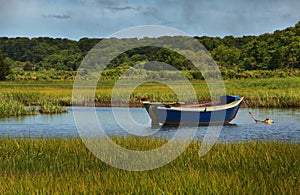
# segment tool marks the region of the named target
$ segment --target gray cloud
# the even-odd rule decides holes
[[[92,4],[100,6],[115,6],[120,4],[120,2],[116,0],[79,0],[80,3],[87,4],[91,5]]]
[[[170,24],[175,27],[194,33],[200,33],[200,32],[213,35],[213,36],[218,35],[231,34],[235,35],[250,34],[254,34],[266,32],[271,32],[276,28],[283,28],[291,24],[300,19],[299,8],[300,10],[300,1],[296,0],[289,0],[285,1],[275,0],[252,0],[254,1],[242,0],[238,1],[234,0],[213,0],[209,1],[205,0],[192,1],[170,0],[159,0],[154,4],[148,4],[148,9],[143,9],[144,18],[153,21]],[[159,5],[157,7],[152,5]],[[279,26],[280,22],[282,26]]]
[[[71,15],[67,14],[47,14],[49,15],[44,15],[45,18],[52,18],[56,19],[63,20],[71,18]]]
[[[109,6],[111,7],[107,7],[111,10],[116,11],[124,11],[129,10],[140,11],[141,9],[140,5],[139,7],[129,6],[121,6],[115,7]]]
[[[15,6],[16,2],[13,0],[10,1],[6,0],[0,0],[0,10],[1,14],[6,13],[7,13],[11,12],[11,9]]]
[[[73,38],[79,38],[83,36],[104,36],[125,28],[138,25],[165,25],[182,30],[192,35],[200,35],[219,36],[230,35],[239,36],[251,34],[255,35],[280,29],[293,25],[300,20],[300,0],[224,0],[188,0],[184,1],[180,0],[127,0],[123,1],[113,0],[33,0],[28,1],[10,0],[0,0],[0,23],[1,35],[6,35],[13,36],[18,35],[40,36],[41,34],[52,36],[65,36]],[[67,33],[64,29],[68,29]]]

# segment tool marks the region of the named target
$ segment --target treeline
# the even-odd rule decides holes
[[[232,69],[255,70],[267,70],[284,69],[288,68],[292,69],[296,68],[300,68],[300,21],[294,27],[290,27],[283,30],[278,30],[271,34],[268,33],[257,36],[246,36],[234,38],[233,36],[225,36],[222,40],[221,38],[201,37],[196,37],[210,52],[214,59],[221,68]]]
[[[282,30],[278,30],[273,33],[268,33],[257,36],[245,36],[241,37],[225,36],[224,38],[216,37],[194,37],[209,51],[213,58],[217,63],[221,70],[232,70],[236,72],[242,72],[246,70],[265,70],[288,69],[300,69],[300,21],[295,26]],[[13,66],[27,70],[47,70],[51,69],[58,70],[77,70],[82,60],[91,48],[98,43],[102,39],[96,39],[84,38],[77,41],[65,39],[44,37],[36,38],[12,38],[2,37],[0,40],[0,50],[8,56]],[[194,68],[191,62],[175,52],[161,48],[151,47],[141,47],[143,48],[134,49],[120,55],[111,62],[109,67],[113,69],[119,66],[132,66],[138,63],[152,61],[158,61],[170,64],[181,70],[190,70]]]
[[[35,38],[30,39],[21,37],[13,38],[2,37],[0,40],[0,49],[13,61],[12,63],[14,67],[21,67],[25,70],[47,70],[51,69],[62,70],[77,70],[83,58],[92,47],[98,43],[102,39],[92,39],[84,38],[77,41],[69,40],[67,39],[43,37]]]

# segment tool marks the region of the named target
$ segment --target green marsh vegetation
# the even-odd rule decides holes
[[[299,89],[300,83],[300,78],[294,77],[288,77],[284,78],[277,78],[241,80],[233,80],[225,81],[226,88],[228,93],[233,94],[238,94],[245,97],[245,101],[249,107],[272,108],[296,108],[300,107],[300,93]]]
[[[300,77],[290,76],[286,77],[260,78],[230,79],[224,80],[227,95],[228,94],[244,96],[246,102],[249,107],[271,108],[295,108],[300,107],[300,93],[299,89],[300,83]],[[29,81],[6,81],[0,82],[0,94],[11,97],[15,101],[19,102],[27,106],[34,105],[41,105],[46,102],[56,105],[65,106],[71,105],[72,101],[72,97],[73,81]],[[138,87],[131,93],[131,86],[126,84],[114,94],[119,101],[120,105],[127,103],[138,106],[140,99],[145,98],[150,101],[161,101],[168,102],[177,101],[178,99],[175,93],[168,87],[162,84],[155,82],[148,82]],[[112,80],[100,80],[95,93],[95,99],[96,105],[105,106],[109,106],[111,99],[115,80],[111,79]],[[190,80],[195,89],[199,102],[210,101],[210,96],[206,82],[202,80]],[[184,93],[184,89],[179,83],[176,87],[181,88]],[[186,94],[186,99],[189,100],[189,91]],[[81,104],[85,102],[84,98],[83,96]],[[128,96],[130,96],[129,101]]]
[[[62,106],[57,103],[53,103],[46,102],[42,103],[39,107],[39,112],[42,114],[55,114],[66,113],[69,111],[64,107]]]
[[[20,101],[19,96],[17,96],[21,94],[17,94],[9,93],[7,94],[0,94],[0,100],[1,98],[0,107],[0,117],[6,117],[30,115],[35,115],[39,113],[44,114],[56,114],[68,112],[65,107],[64,107],[57,102],[55,102],[52,98],[51,101],[45,101],[45,100],[38,103],[34,101],[37,99],[30,99],[30,102],[27,98],[25,105],[24,101]]]
[[[198,156],[200,142],[193,142],[183,154],[169,164],[157,169],[143,172],[125,171],[114,168],[102,162],[91,154],[86,148],[80,139],[74,138],[64,139],[60,138],[42,139],[22,138],[18,139],[0,138],[0,168],[1,172],[0,179],[0,193],[22,194],[41,193],[56,193],[60,194],[79,193],[85,194],[90,193],[106,194],[119,193],[149,193],[158,194],[171,193],[200,194],[204,193],[219,194],[229,193],[244,194],[300,194],[300,158],[299,153],[300,145],[296,143],[276,142],[277,141],[265,142],[233,143],[232,144],[218,143],[203,157]],[[163,144],[165,140],[149,138],[112,138],[115,142],[130,149],[141,150],[153,149]]]
[[[0,117],[18,116],[27,115],[33,115],[37,114],[37,110],[33,107],[26,108],[25,105],[13,99],[12,96],[2,95],[0,95],[1,102],[0,105]]]

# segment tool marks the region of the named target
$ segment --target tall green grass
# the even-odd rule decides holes
[[[198,157],[200,142],[193,142],[182,155],[169,164],[157,169],[143,172],[125,171],[114,168],[102,162],[91,154],[85,147],[80,139],[75,138],[63,139],[59,138],[45,139],[39,139],[23,138],[19,139],[1,138],[0,143],[0,171],[0,194],[7,194],[123,194],[300,194],[300,144],[276,142],[258,142],[227,144],[220,143],[215,145],[211,151],[202,157]],[[117,143],[131,149],[139,150],[155,148],[163,144],[165,140],[146,138],[114,138]]]
[[[12,96],[6,95],[1,95],[0,93],[0,100],[1,98],[0,107],[0,117],[18,116],[27,115],[33,115],[37,114],[35,107],[32,107],[26,108],[25,105],[15,100],[14,99]]]
[[[225,80],[224,82],[227,94],[244,96],[249,107],[282,108],[300,107],[300,92],[299,88],[300,84],[300,77],[287,77],[285,78],[267,78],[255,79],[251,78],[243,79],[237,79]],[[10,95],[16,100],[26,105],[40,105],[46,101],[55,104],[58,102],[59,105],[67,106],[72,104],[72,95],[73,83],[70,81],[15,81],[16,82],[11,81],[7,82],[0,82],[0,94]],[[131,85],[125,83],[122,88],[117,90],[114,94],[114,100],[118,100],[120,104],[138,104],[141,99],[146,99],[150,101],[162,101],[167,102],[180,101],[193,102],[193,93],[187,89],[181,84],[174,81],[175,85],[175,88],[179,89],[181,96],[178,96],[170,87],[154,82],[149,82],[139,86],[133,90]],[[114,80],[100,80],[95,93],[95,100],[88,100],[83,96],[78,103],[83,105],[86,102],[94,102],[101,103],[97,105],[109,105],[112,98],[112,93],[115,82]],[[191,81],[192,86],[193,85],[199,102],[205,102],[210,100],[210,94],[205,81],[194,81]]]
[[[51,101],[44,100],[37,104],[35,102],[34,105],[38,105],[38,107],[32,106],[30,104],[26,107],[23,101],[20,100],[18,96],[14,96],[14,94],[3,94],[5,95],[0,94],[0,100],[1,98],[0,107],[0,117],[22,116],[27,115],[33,115],[38,114],[38,112],[42,113],[43,114],[56,114],[68,112],[66,108],[61,105],[60,105],[58,101],[54,102],[53,98]]]
[[[225,85],[227,90],[227,93],[232,94],[237,94],[245,97],[245,101],[249,107],[279,108],[291,108],[300,107],[300,78],[294,77],[287,78],[283,78],[261,79],[255,79],[235,80],[231,80],[225,81]]]
[[[18,69],[13,69],[10,74],[6,78],[7,80],[14,81],[50,81],[67,80],[71,81],[75,79],[77,71],[50,70],[36,71],[26,71]],[[258,70],[246,71],[238,70],[224,69],[220,71],[223,79],[227,80],[234,79],[252,78],[256,79],[267,78],[279,78],[296,77],[300,77],[300,69],[289,69],[267,70]],[[145,70],[131,69],[131,71],[127,72],[128,76],[134,76],[138,78],[149,78],[155,79],[162,77],[172,79],[177,76],[177,72],[173,71],[164,70],[163,73],[158,71],[147,71],[147,75]],[[105,80],[109,79],[116,80],[125,72],[128,67],[121,66],[115,69],[105,69],[102,73],[101,79]],[[204,80],[204,78],[200,72],[195,70],[183,70],[182,72],[188,79],[193,80]],[[122,76],[126,76],[126,74]]]
[[[58,104],[55,104],[46,102],[39,106],[39,112],[43,114],[55,114],[66,113],[69,111],[66,108]]]

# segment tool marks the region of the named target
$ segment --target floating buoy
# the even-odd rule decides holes
[[[271,124],[275,122],[272,120],[272,119],[266,118],[264,122],[266,124]]]
[[[267,124],[273,124],[274,122],[275,121],[269,118],[264,119],[266,120],[260,120],[256,119],[254,115],[250,112],[248,113],[250,114],[252,119],[254,119],[256,123],[261,122]]]

